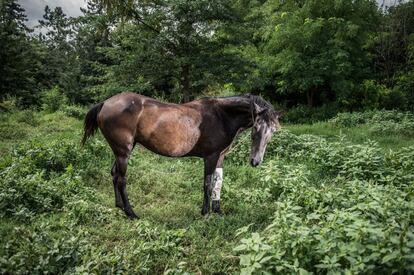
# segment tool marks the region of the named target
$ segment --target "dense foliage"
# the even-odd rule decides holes
[[[133,91],[178,102],[192,99],[202,95],[224,95],[230,86],[232,93],[249,92],[265,95],[284,108],[305,104],[310,108],[328,106],[341,111],[378,108],[412,110],[414,100],[413,61],[414,1],[405,1],[396,6],[379,8],[374,0],[354,1],[324,0],[288,1],[175,1],[89,1],[81,16],[74,18],[67,16],[60,7],[52,9],[46,5],[43,18],[33,32],[25,26],[25,12],[16,0],[4,0],[1,5],[1,31],[0,38],[3,49],[1,53],[1,98],[16,97],[20,106],[40,105],[43,92],[57,87],[71,103],[87,104],[101,100],[121,91]]]

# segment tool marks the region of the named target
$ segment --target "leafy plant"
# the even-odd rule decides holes
[[[67,103],[67,98],[60,90],[58,86],[54,86],[54,87],[50,89],[43,92],[42,101],[42,108],[47,111],[50,112],[55,112],[57,111]]]

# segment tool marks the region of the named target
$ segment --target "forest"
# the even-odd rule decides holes
[[[55,96],[69,104],[86,105],[103,100],[119,92],[130,91],[175,102],[185,102],[199,97],[246,93],[261,94],[285,111],[297,107],[299,112],[319,113],[322,118],[332,117],[335,112],[374,109],[391,109],[412,110],[414,101],[414,4],[411,0],[395,6],[379,8],[375,1],[337,1],[333,0],[313,1],[297,0],[275,1],[222,0],[170,1],[89,1],[81,17],[67,17],[61,8],[45,8],[43,18],[33,30],[25,26],[26,14],[17,1],[3,0],[1,8],[1,57],[0,87],[2,100],[12,99],[22,108],[32,107],[39,108],[46,98]]]
[[[413,274],[414,267],[414,1],[397,1],[391,6],[372,0],[87,0],[81,16],[73,17],[66,15],[61,7],[44,6],[44,16],[35,27],[28,26],[27,12],[17,0],[0,0],[0,274],[372,274]],[[115,157],[101,133],[81,147],[85,115],[91,106],[121,92],[134,92],[167,102],[184,103],[204,97],[218,97],[245,94],[260,95],[283,113],[281,120],[282,129],[275,134],[267,147],[263,164],[256,168],[250,167],[248,158],[251,148],[250,129],[240,134],[225,159],[222,198],[222,215],[201,216],[203,164],[199,158],[165,158],[136,145],[128,164],[128,191],[132,206],[141,215],[139,220],[130,220],[114,204],[114,191],[110,172]]]

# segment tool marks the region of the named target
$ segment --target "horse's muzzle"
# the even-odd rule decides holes
[[[260,164],[260,160],[258,160],[254,158],[252,158],[250,162],[250,163],[252,167],[256,167]]]

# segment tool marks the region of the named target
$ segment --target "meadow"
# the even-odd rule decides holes
[[[196,158],[174,159],[159,156],[137,146],[129,163],[127,188],[132,205],[141,218],[131,221],[115,206],[110,168],[113,162],[112,153],[100,134],[81,148],[82,119],[85,109],[68,106],[56,112],[16,111],[0,113],[0,274],[38,274],[42,273],[101,274],[210,274],[214,273],[273,274],[414,274],[414,114],[394,111],[373,111],[357,113],[342,113],[329,120],[312,124],[283,124],[283,130],[274,136],[268,147],[263,165],[255,169],[248,165],[250,139],[248,132],[240,137],[225,160],[222,199],[223,215],[212,214],[207,218],[201,217],[203,164]]]

